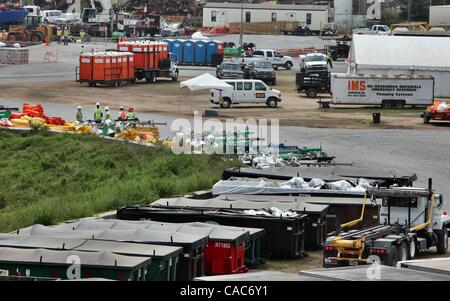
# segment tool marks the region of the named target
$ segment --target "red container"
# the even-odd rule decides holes
[[[127,63],[128,69],[128,74],[130,79],[134,79],[135,78],[134,67],[134,54],[130,53],[127,54],[128,58],[128,65]]]
[[[166,43],[161,43],[162,48],[160,57],[161,59],[162,60],[167,59],[169,55],[168,54],[168,44]]]
[[[81,55],[79,61],[79,80],[82,81],[91,81],[93,77],[93,72],[92,74],[93,68],[93,56]]]
[[[244,266],[245,252],[245,246],[243,241],[236,243],[215,241],[210,239],[206,248],[205,249],[205,273],[211,275],[215,275],[230,274],[246,272],[248,269]]]

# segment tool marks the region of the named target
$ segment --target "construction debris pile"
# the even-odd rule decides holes
[[[150,1],[148,5],[143,5],[143,0],[131,0],[127,5],[132,8],[136,11],[146,11],[154,14],[167,15],[187,15],[189,14],[194,15],[198,15],[201,11],[195,0],[180,0],[170,1],[158,0]]]

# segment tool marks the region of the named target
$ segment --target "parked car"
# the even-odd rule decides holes
[[[259,60],[261,61],[256,61],[249,64],[244,67],[244,77],[250,79],[258,79],[272,85],[276,85],[276,76],[275,71],[271,63],[270,62]]]
[[[228,108],[233,104],[246,104],[250,103],[265,104],[271,108],[275,108],[281,100],[281,92],[277,90],[273,89],[266,85],[263,81],[259,80],[238,79],[236,80],[227,80],[226,83],[230,84],[234,89],[220,91],[216,89],[211,89],[211,97],[210,102],[214,104],[218,104],[223,108]]]
[[[216,69],[216,74],[217,78],[222,79],[239,79],[244,78],[244,73],[242,69],[241,64],[233,62],[223,62],[223,63],[217,66]]]
[[[59,17],[57,17],[55,22],[58,24],[76,23],[76,22],[80,21],[80,17],[79,14],[73,13],[64,13]]]
[[[283,67],[289,71],[293,66],[293,60],[291,56],[286,56],[279,52],[274,50],[255,50],[252,56],[234,58],[234,61],[239,62],[244,65],[249,64],[255,61],[262,60],[267,61],[271,63],[275,69],[279,67]]]

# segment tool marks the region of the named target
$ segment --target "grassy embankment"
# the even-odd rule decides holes
[[[37,223],[47,225],[71,219],[89,216],[128,204],[149,203],[161,197],[184,194],[192,191],[209,188],[220,178],[223,169],[237,163],[220,160],[218,156],[186,155],[175,156],[165,147],[152,148],[131,144],[105,140],[101,138],[85,135],[41,133],[17,133],[0,129],[0,232],[10,231]]]

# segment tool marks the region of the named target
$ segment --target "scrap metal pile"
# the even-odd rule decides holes
[[[190,14],[192,15],[197,14],[201,11],[195,0],[177,0],[173,1],[153,0],[155,1],[150,1],[147,7],[147,11],[157,14],[164,15],[185,15]],[[143,1],[139,0],[132,0],[128,2],[128,6],[132,7],[136,10],[144,10]]]

